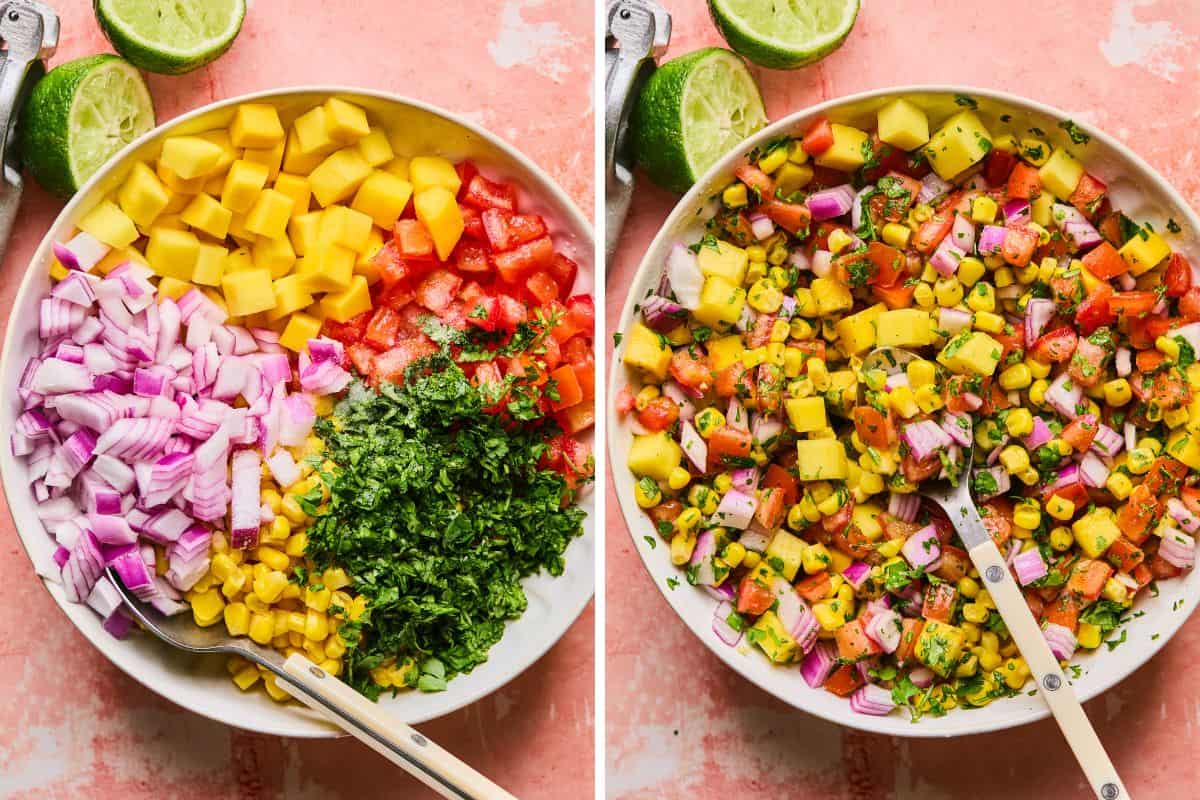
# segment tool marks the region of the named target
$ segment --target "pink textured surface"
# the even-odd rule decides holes
[[[387,90],[423,99],[465,115],[513,143],[548,171],[588,214],[592,210],[591,3],[586,0],[511,0],[483,5],[469,0],[444,0],[436,5],[392,0],[256,0],[234,49],[209,68],[178,78],[154,76],[149,80],[161,121],[210,101],[256,90],[307,83],[335,83]],[[323,742],[285,740],[248,735],[183,711],[121,674],[85,643],[41,588],[19,544],[6,509],[0,517],[0,669],[6,677],[0,700],[0,798],[239,798],[247,800],[286,798],[425,798],[433,794],[352,739]],[[421,726],[422,731],[522,798],[588,797],[592,792],[593,620],[590,608],[556,647],[525,674],[489,698],[448,717]],[[0,307],[4,318],[28,258],[62,204],[33,187],[28,188],[0,281]],[[110,49],[97,27],[87,0],[57,0],[63,35],[56,62]]]
[[[1047,797],[1082,798],[1091,796],[1054,724],[1049,721],[1008,732],[948,741],[893,740],[845,730],[780,704],[722,665],[678,620],[644,571],[609,489],[607,537],[607,795],[626,800],[755,796],[860,800]],[[864,3],[856,28],[844,46],[820,64],[794,73],[757,70],[771,119],[829,98],[901,83],[958,83],[1007,90],[1053,104],[1115,135],[1144,157],[1195,204],[1200,196],[1194,165],[1200,140],[1194,130],[1200,102],[1193,87],[1200,74],[1193,52],[1200,35],[1200,1],[1076,0],[1051,4],[1019,0],[1002,5],[938,0],[873,0]],[[1087,708],[1128,788],[1136,797],[1194,797],[1200,776],[1195,759],[1200,625],[1193,619],[1153,662]],[[677,198],[642,183],[608,284],[607,323],[612,331],[636,264]],[[674,16],[673,56],[722,42],[696,0],[661,0]]]

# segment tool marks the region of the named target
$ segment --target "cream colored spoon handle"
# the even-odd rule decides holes
[[[514,796],[412,728],[386,713],[377,705],[303,656],[295,653],[282,664],[279,685],[300,700],[415,777],[443,797],[452,800],[517,800]]]
[[[969,554],[1009,631],[1038,684],[1039,693],[1048,706],[1095,794],[1102,800],[1128,800],[1130,796],[1070,684],[1044,638],[1022,594],[995,544],[989,539],[970,549]],[[966,518],[960,518],[955,524],[970,523]],[[976,521],[979,515],[971,508]]]

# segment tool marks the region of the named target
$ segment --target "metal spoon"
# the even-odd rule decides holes
[[[965,456],[956,486],[947,481],[924,482],[920,492],[944,510],[962,540],[975,567],[983,579],[996,607],[1039,686],[1039,693],[1048,706],[1097,797],[1106,800],[1130,797],[1064,673],[1042,635],[1039,627],[1005,561],[986,529],[971,495],[969,480],[973,454],[973,441]],[[864,361],[863,370],[881,369],[890,375],[900,371],[918,356],[902,349],[885,347],[872,351]]]
[[[238,655],[269,670],[277,676],[280,687],[409,773],[443,797],[452,800],[517,800],[512,795],[412,728],[381,710],[377,705],[299,653],[286,657],[272,649],[261,646],[246,638],[225,636],[223,625],[204,628],[196,626],[189,615],[164,616],[141,602],[124,587],[112,568],[106,571],[134,617],[148,630],[164,642],[191,653]]]

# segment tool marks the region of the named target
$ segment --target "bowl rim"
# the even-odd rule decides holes
[[[295,95],[358,96],[390,104],[407,106],[459,126],[505,155],[541,185],[524,189],[563,210],[573,228],[583,233],[579,248],[591,255],[593,282],[596,276],[594,227],[570,195],[533,160],[508,141],[463,116],[426,101],[382,90],[337,84],[309,84],[261,90],[229,97],[199,106],[155,126],[119,150],[76,191],[52,221],[25,266],[12,305],[34,289],[38,267],[52,246],[52,232],[64,221],[75,217],[80,206],[91,200],[95,187],[123,165],[128,157],[142,147],[197,118],[243,103],[282,100]],[[256,733],[311,739],[345,737],[347,733],[325,722],[300,730],[243,724],[241,720],[226,719],[182,703],[146,681],[137,672],[112,659],[99,647],[91,634],[79,627],[67,612],[66,604],[41,576],[35,577],[70,623],[107,660],[138,683],[175,705],[228,726]],[[595,595],[594,570],[585,570],[589,589],[563,617],[566,623],[557,636],[549,637],[541,646],[522,651],[510,674],[499,681],[462,694],[436,715],[422,715],[404,719],[409,724],[418,724],[454,713],[504,687],[545,655],[578,620]],[[8,447],[0,445],[0,482],[20,547],[32,567],[34,563],[12,509],[17,503],[32,502],[32,498],[19,496],[20,489],[9,489],[16,458]],[[16,320],[11,315],[6,325],[0,357],[0,374],[7,374],[14,355]],[[586,525],[583,533],[568,544],[568,549],[589,536],[595,541],[598,513],[594,499],[589,517],[593,532],[589,535]],[[593,487],[592,498],[601,494]]]
[[[646,550],[638,546],[637,527],[644,516],[628,492],[618,491],[617,471],[624,468],[625,446],[617,442],[623,425],[616,412],[620,360],[614,353],[608,380],[606,418],[606,436],[614,489],[629,538],[652,582],[686,628],[739,677],[793,708],[843,727],[909,738],[950,738],[1018,728],[1050,717],[1050,710],[1044,703],[1021,716],[1010,719],[999,718],[961,730],[944,731],[917,724],[886,728],[874,721],[889,719],[852,713],[848,704],[839,705],[840,713],[802,704],[803,695],[790,696],[775,682],[760,681],[741,667],[738,649],[720,644],[714,636],[701,635],[701,628],[707,632],[708,620],[700,629],[692,624],[681,603],[677,605]],[[881,87],[836,97],[790,112],[740,143],[710,167],[676,203],[647,247],[627,286],[628,292],[620,313],[616,330],[625,330],[633,320],[638,299],[632,289],[643,283],[648,272],[661,269],[661,258],[680,220],[704,206],[704,191],[719,175],[730,174],[752,148],[786,133],[795,133],[801,123],[824,113],[878,99],[917,95],[959,95],[982,98],[1065,122],[1072,115],[1054,106],[1005,91],[962,84],[912,84]],[[1194,231],[1200,231],[1200,218],[1178,191],[1135,151],[1097,126],[1085,124],[1088,135],[1128,160],[1151,185],[1155,194],[1173,203]],[[1107,673],[1078,693],[1081,704],[1101,695],[1148,663],[1173,637],[1200,604],[1200,592],[1186,598],[1185,613],[1176,616],[1128,667]]]

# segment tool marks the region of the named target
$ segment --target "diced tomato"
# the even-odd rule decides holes
[[[895,440],[895,431],[890,412],[886,415],[869,405],[862,405],[854,408],[852,414],[855,429],[863,443],[876,448],[887,449]]]
[[[761,493],[759,504],[755,512],[755,518],[765,530],[774,530],[782,525],[786,511],[782,490],[777,489],[764,489]]]
[[[1089,173],[1085,172],[1080,179],[1075,189],[1068,199],[1069,203],[1091,220],[1094,217],[1107,191],[1107,185]]]
[[[486,234],[483,227],[480,211],[472,207],[466,206],[460,206],[460,212],[462,216],[464,225],[463,238],[475,241],[481,243],[487,243]]]
[[[986,157],[984,169],[984,176],[990,185],[995,186],[1006,184],[1017,162],[1016,156],[1008,151],[993,148]]]
[[[877,241],[870,241],[867,247],[867,256],[870,261],[872,268],[871,274],[867,281],[869,285],[893,286],[899,281],[907,276],[904,253],[898,249]]]
[[[828,572],[824,570],[808,576],[795,585],[796,590],[803,598],[811,603],[819,602],[826,597],[831,587],[831,580]]]
[[[846,697],[852,694],[862,686],[864,681],[857,667],[853,664],[845,664],[836,668],[823,685],[825,690],[840,697]]]
[[[1132,346],[1139,349],[1144,349],[1153,347],[1158,337],[1166,333],[1171,326],[1171,322],[1168,318],[1159,316],[1148,316],[1139,318],[1127,318],[1129,339]],[[1184,302],[1191,293],[1180,300],[1180,308],[1182,312]]]
[[[402,258],[417,259],[431,259],[434,254],[434,243],[431,235],[423,222],[416,219],[398,219],[394,227],[393,238],[399,254]]]
[[[579,294],[569,298],[566,303],[567,318],[575,328],[584,333],[590,338],[595,327],[595,309],[593,297],[587,294]]]
[[[516,188],[509,184],[494,182],[489,180],[481,175],[477,174],[466,183],[466,188],[462,195],[462,202],[481,211],[489,209],[501,209],[506,211],[515,212],[517,204]]]
[[[811,124],[802,137],[801,144],[803,150],[810,155],[819,155],[827,150],[833,145],[834,141],[831,124],[827,118],[821,116]]]
[[[1007,227],[1001,250],[1001,254],[1007,264],[1020,267],[1027,265],[1031,260],[1038,241],[1038,235],[1033,231],[1024,227]]]
[[[738,588],[738,595],[736,608],[739,613],[758,616],[766,612],[776,600],[773,593],[751,574],[747,574],[740,582]]]
[[[322,328],[324,334],[341,342],[347,346],[357,343],[362,337],[372,316],[372,311],[366,311],[356,316],[344,323],[339,323],[329,318],[324,321]]]
[[[931,254],[951,230],[954,218],[953,212],[947,211],[936,211],[931,218],[921,224],[912,238],[911,246],[919,252],[926,255]]]
[[[493,249],[497,251],[506,251],[546,235],[546,227],[541,217],[533,214],[517,214],[496,208],[490,208],[482,212],[481,217],[485,233]]]
[[[699,397],[705,394],[713,384],[713,374],[707,363],[702,359],[692,355],[686,347],[675,351],[670,361],[669,370],[671,377],[694,396]]]
[[[1131,572],[1144,561],[1145,555],[1143,551],[1122,535],[1106,551],[1105,556],[1108,560],[1119,572],[1127,574]]]
[[[380,351],[385,350],[393,346],[400,326],[401,318],[394,310],[387,306],[378,306],[375,311],[362,338],[363,342]]]
[[[849,555],[856,560],[865,560],[873,556],[874,550],[872,543],[856,524],[849,524],[838,530],[830,531],[830,543],[838,550]],[[838,516],[828,517],[822,520],[823,525]]]
[[[903,285],[885,286],[877,285],[871,287],[872,294],[891,310],[907,308],[912,307],[915,291],[915,286]]]
[[[650,401],[643,409],[638,412],[638,421],[648,430],[656,432],[669,429],[677,420],[679,416],[679,406],[669,398],[662,395]]]
[[[557,300],[559,288],[553,279],[547,272],[539,270],[531,274],[526,280],[525,285],[530,294],[539,304],[544,305]]]
[[[400,255],[397,241],[393,239],[385,243],[372,258],[372,263],[378,268],[381,281],[385,287],[389,287],[405,279],[410,271]]]
[[[554,259],[553,242],[547,235],[519,245],[510,251],[493,253],[492,260],[502,279],[511,284],[519,284],[525,276],[535,270],[549,267]]]
[[[880,646],[867,636],[862,618],[856,618],[839,627],[835,633],[839,659],[852,662],[864,659],[881,652]]]
[[[1042,184],[1041,178],[1038,168],[1019,161],[1013,166],[1007,181],[1007,193],[1010,198],[1029,200],[1041,194]]]
[[[950,583],[942,582],[930,585],[925,590],[922,614],[924,620],[948,623],[952,616],[958,593],[956,588]]]
[[[555,253],[553,260],[547,269],[560,289],[559,299],[564,299],[572,290],[574,286],[578,269],[576,262],[561,253]],[[590,299],[590,295],[581,295],[586,297]]]
[[[916,644],[924,627],[924,621],[920,619],[906,618],[901,620],[902,630],[900,642],[894,654],[897,663],[905,666],[914,654]]]
[[[1164,559],[1159,554],[1155,553],[1148,565],[1153,579],[1160,580],[1164,580],[1177,577],[1182,574],[1182,570]]]
[[[464,301],[468,309],[467,316],[467,323],[486,331],[495,331],[500,323],[499,302],[495,297],[484,295],[472,301]]]
[[[751,190],[755,193],[760,202],[773,197],[775,186],[771,177],[753,165],[749,164],[743,164],[735,168],[735,176]]]
[[[1066,584],[1067,591],[1078,593],[1088,604],[1098,599],[1106,581],[1112,576],[1114,570],[1112,566],[1100,560],[1081,559],[1075,566]]]
[[[468,160],[464,160],[455,164],[455,169],[458,175],[460,182],[458,196],[460,200],[466,191],[466,188],[475,176],[478,175],[478,169],[474,163]]]
[[[941,562],[934,574],[939,578],[952,584],[956,584],[960,579],[968,575],[972,567],[972,563],[967,552],[951,545],[942,545]]]
[[[772,199],[760,205],[760,210],[775,223],[788,232],[794,235],[800,235],[807,230],[811,220],[811,213],[805,204],[799,203],[789,203]]]
[[[1178,302],[1178,309],[1180,314],[1186,321],[1190,322],[1200,320],[1200,287],[1194,287],[1185,292]]]
[[[1068,372],[1073,381],[1083,387],[1090,387],[1096,385],[1105,375],[1105,368],[1109,353],[1102,347],[1094,344],[1087,339],[1080,337],[1077,342],[1076,348],[1069,363]]]
[[[356,342],[347,346],[347,354],[355,370],[362,376],[368,376],[372,373],[375,356],[375,351],[370,347],[361,343]]]
[[[563,358],[569,363],[576,366],[585,366],[590,369],[594,361],[594,356],[590,341],[590,337],[585,334],[571,337],[563,346]]]
[[[1188,467],[1181,462],[1170,456],[1159,456],[1152,462],[1150,470],[1146,473],[1143,483],[1153,496],[1165,498],[1176,495],[1179,490],[1181,481],[1188,475]]]
[[[1163,278],[1167,296],[1178,298],[1183,297],[1192,288],[1192,268],[1185,256],[1177,252],[1173,252],[1169,258]]]
[[[455,264],[460,271],[471,273],[488,273],[491,268],[486,250],[481,244],[462,242],[455,249]]]
[[[1108,308],[1113,315],[1122,316],[1127,318],[1141,316],[1150,312],[1158,302],[1157,293],[1148,291],[1123,291],[1113,293],[1108,302]]]
[[[853,517],[854,503],[853,498],[849,498],[837,511],[832,514],[825,516],[821,521],[822,528],[828,532],[833,533],[842,531],[849,526]],[[846,552],[850,552],[850,548],[843,548]]]
[[[931,477],[939,472],[942,466],[940,459],[935,455],[927,458],[923,461],[917,461],[910,453],[906,453],[901,459],[901,469],[906,479],[912,483],[918,483]]]
[[[1190,388],[1183,374],[1177,369],[1171,370],[1160,370],[1155,376],[1152,389],[1152,394],[1155,402],[1165,411],[1171,411],[1181,408],[1189,403],[1191,396]]]
[[[1074,632],[1078,630],[1079,615],[1082,608],[1081,600],[1071,592],[1063,591],[1052,601],[1046,605],[1042,615],[1042,621],[1051,624],[1058,624]]]
[[[1076,312],[1076,323],[1083,335],[1088,336],[1100,327],[1113,324],[1117,319],[1111,308],[1111,299],[1114,293],[1111,286],[1107,283],[1100,283],[1084,301],[1080,303]]]
[[[1148,538],[1151,525],[1161,512],[1162,508],[1156,496],[1143,483],[1135,487],[1124,505],[1118,509],[1116,519],[1117,526],[1128,539],[1135,544],[1140,545]]]
[[[1061,363],[1068,360],[1074,352],[1078,338],[1075,332],[1069,327],[1064,326],[1042,335],[1033,345],[1032,354],[1035,359],[1044,363],[1050,362]]]
[[[432,355],[439,349],[426,337],[399,340],[392,348],[377,355],[374,360],[372,382],[376,384],[383,382],[401,383],[404,377],[404,373],[408,366],[419,359]]]
[[[1071,421],[1063,430],[1059,437],[1070,444],[1077,453],[1083,453],[1090,447],[1098,431],[1098,422],[1095,416],[1091,414],[1084,414]]]
[[[588,429],[594,425],[595,419],[595,408],[593,403],[581,403],[558,413],[556,418],[564,431],[569,434],[575,434]]]
[[[736,462],[750,457],[752,446],[752,437],[750,431],[742,431],[729,427],[725,427],[718,430],[711,435],[708,444],[708,467],[709,471],[728,466],[731,459]]]
[[[784,504],[790,506],[799,501],[799,492],[797,480],[788,470],[775,463],[770,463],[767,468],[762,480],[762,488],[777,489]]]
[[[437,313],[445,311],[454,299],[462,283],[462,278],[451,271],[439,268],[430,272],[416,288],[416,298],[419,303],[426,308]]]
[[[756,386],[758,399],[757,406],[759,411],[764,414],[771,414],[778,410],[782,402],[784,385],[783,367],[773,364],[765,363],[758,366],[757,371],[757,382]]]
[[[498,329],[509,331],[515,330],[519,324],[527,320],[527,310],[525,304],[513,297],[502,293],[496,295],[498,315],[497,324]]]
[[[1128,271],[1129,266],[1125,259],[1119,255],[1115,247],[1107,241],[1100,243],[1083,256],[1082,261],[1086,269],[1097,278],[1108,280]]]

